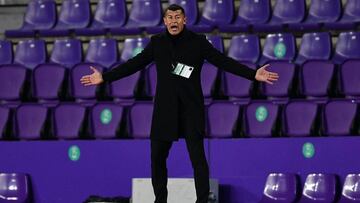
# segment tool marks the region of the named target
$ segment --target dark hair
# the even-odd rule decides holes
[[[185,10],[183,9],[184,8],[176,4],[172,4],[166,8],[164,14],[164,18],[168,10],[174,11],[181,10],[181,11],[184,15],[185,17]]]

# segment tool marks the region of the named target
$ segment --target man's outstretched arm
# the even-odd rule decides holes
[[[277,73],[268,71],[265,69],[270,65],[268,64],[261,67],[257,70],[254,70],[244,65],[229,57],[222,53],[212,46],[210,42],[204,37],[201,41],[202,53],[204,58],[217,67],[233,74],[241,76],[250,80],[256,80],[261,82],[265,82],[271,84],[278,80],[279,76]]]
[[[103,82],[111,82],[122,78],[130,75],[144,68],[153,61],[153,45],[152,41],[150,41],[143,51],[134,57],[114,68],[112,70],[102,74],[94,67],[90,66],[90,68],[93,72],[92,74],[83,76],[80,80],[81,83],[86,86],[93,85],[97,85],[102,83]]]

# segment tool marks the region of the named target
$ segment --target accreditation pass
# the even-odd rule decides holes
[[[194,67],[189,66],[185,64],[179,63],[178,62],[176,66],[173,70],[172,73],[176,75],[182,76],[183,77],[188,78],[190,77],[192,72],[194,69]]]

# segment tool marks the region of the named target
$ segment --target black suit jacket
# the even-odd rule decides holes
[[[110,82],[130,75],[144,68],[149,64],[154,61],[157,68],[157,84],[155,97],[151,131],[151,139],[164,140],[168,141],[177,140],[181,132],[192,138],[202,138],[204,134],[205,130],[204,100],[201,85],[200,75],[202,66],[205,60],[224,70],[246,78],[250,80],[254,80],[256,71],[247,67],[228,57],[213,47],[208,41],[204,35],[193,33],[185,28],[174,44],[169,33],[167,32],[152,36],[150,41],[143,51],[131,59],[108,72],[103,74],[104,81]],[[194,67],[191,77],[187,78],[172,74],[173,67],[172,64],[176,61]]]

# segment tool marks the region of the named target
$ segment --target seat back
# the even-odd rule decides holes
[[[17,203],[18,202],[26,202],[30,201],[30,197],[31,185],[28,174],[18,173],[0,173],[0,195],[1,199],[5,202],[10,202],[15,199]]]
[[[55,26],[62,28],[70,29],[83,28],[87,27],[90,21],[91,17],[91,13],[89,0],[66,0],[62,2],[62,3],[57,25]]]
[[[92,26],[93,27],[102,27],[107,28],[116,27],[120,27],[124,25],[126,21],[127,15],[126,3],[125,0],[100,0],[97,5],[94,15],[94,20]]]
[[[248,34],[250,35],[240,35],[232,37],[229,47],[228,56],[233,58],[238,61],[245,61],[253,63],[255,63],[258,61],[260,54],[260,41],[258,36],[253,34]]]
[[[96,138],[104,139],[107,138],[115,138],[120,126],[120,123],[123,117],[123,113],[124,111],[122,106],[112,103],[99,103],[97,104],[91,108],[91,124],[92,134]]]
[[[330,59],[331,54],[332,50],[331,38],[329,33],[327,32],[322,32],[320,33],[306,33],[303,35],[298,56],[296,60],[296,63],[301,64],[307,60],[317,59],[322,60],[326,60]]]
[[[313,125],[316,118],[318,108],[316,103],[312,102],[304,101],[294,101],[287,104],[286,104],[285,108],[283,112],[284,119],[283,130],[285,135],[294,137],[297,136],[311,136],[312,130]]]
[[[297,186],[297,181],[296,176],[295,174],[287,173],[272,173],[268,175],[265,185],[261,202],[267,202],[266,200],[270,201],[289,202],[294,202],[296,198]]]
[[[309,12],[308,16],[306,20],[308,22],[333,22],[337,21],[340,17],[342,12],[342,7],[341,0],[322,0],[318,1],[311,1]]]
[[[337,40],[334,56],[333,61],[338,64],[340,64],[349,59],[360,59],[360,49],[358,48],[360,45],[360,32],[343,32],[342,34],[341,32]]]
[[[18,100],[21,98],[22,92],[26,79],[26,75],[27,69],[24,67],[20,65],[11,64],[9,65],[5,65],[1,67],[0,68],[0,100]]]
[[[260,63],[261,64],[263,64],[271,60],[277,60],[292,61],[294,58],[296,54],[296,47],[295,40],[294,36],[290,33],[284,33],[282,34],[269,34],[267,35],[263,50],[262,57]]]
[[[16,110],[16,135],[21,139],[40,139],[41,137],[42,132],[45,128],[45,122],[47,117],[47,113],[48,109],[45,107],[41,105],[35,104],[21,104]]]
[[[271,1],[269,0],[242,0],[240,3],[239,11],[238,12],[238,16],[236,20],[236,24],[261,24],[265,23],[270,19],[271,15]]]
[[[117,43],[115,39],[94,39],[90,41],[87,51],[85,59],[86,62],[95,63],[97,63],[104,67],[109,68],[117,62],[118,52],[118,48]]]
[[[309,61],[305,63],[304,63],[301,69],[301,82],[302,84],[301,89],[303,94],[307,96],[318,97],[324,97],[328,96],[328,90],[330,86],[333,74],[335,68],[334,64],[328,61]]]
[[[277,117],[278,113],[278,105],[268,102],[252,102],[246,106],[245,113],[244,112],[245,120],[245,134],[250,137],[271,137],[272,135],[272,130],[276,122]]]
[[[150,136],[151,125],[153,110],[153,104],[151,103],[135,103],[131,108],[129,114],[129,118],[130,120],[129,125],[130,135],[134,138],[149,138]]]
[[[65,104],[65,103],[57,106],[54,110],[53,116],[54,126],[54,136],[60,139],[74,139],[79,138],[82,128],[84,122],[87,122],[85,115],[85,112],[86,108],[78,104]]]
[[[231,0],[206,0],[205,3],[202,14],[201,21],[205,23],[206,24],[215,26],[227,24],[230,24],[233,19],[234,13],[234,2]]]
[[[33,69],[38,65],[46,62],[46,55],[47,51],[46,50],[45,41],[43,40],[26,40],[24,41],[20,41],[16,47],[15,55],[14,59],[14,63],[23,65],[24,66],[30,69]]]
[[[50,62],[57,63],[62,65],[68,68],[72,68],[75,64],[80,63],[82,60],[82,45],[80,40],[76,39],[67,39],[63,40],[55,40],[50,59]]]
[[[340,68],[340,86],[341,92],[347,96],[360,96],[360,60],[347,60]]]
[[[354,201],[354,202],[360,200],[360,186],[359,188],[360,182],[360,174],[348,174],[345,179],[342,190],[342,198]]]
[[[331,101],[326,104],[324,109],[323,116],[323,125],[324,134],[331,136],[340,135],[349,135],[352,125],[353,121],[355,118],[357,111],[357,104],[347,100],[341,100],[339,101]]]
[[[331,174],[309,174],[306,179],[305,182],[302,195],[302,198],[308,200],[315,200],[325,202],[333,202],[335,198],[336,190],[336,179],[335,175]]]
[[[12,43],[10,41],[6,40],[0,40],[0,65],[9,64],[11,64],[13,60],[13,58]]]
[[[305,0],[296,0],[298,1],[290,0],[277,0],[274,9],[272,16],[271,22],[273,23],[277,22],[286,24],[293,23],[297,23],[301,22],[304,18],[306,13],[306,7]]]
[[[34,86],[33,87],[34,96],[38,99],[59,99],[59,94],[62,90],[62,86],[65,79],[66,68],[60,65],[56,64],[42,64],[35,68],[33,75]]]
[[[24,19],[24,21],[22,29],[33,29],[37,30],[44,29],[51,29],[55,24],[57,19],[56,18],[57,16],[56,5],[55,1],[30,0],[28,4]]]
[[[133,0],[130,12],[128,21],[126,25],[126,26],[131,27],[146,27],[157,26],[162,20],[162,11],[161,4],[160,0]]]
[[[215,138],[225,138],[225,137],[229,138],[233,137],[233,129],[234,131],[237,123],[237,122],[239,111],[239,106],[233,103],[229,102],[219,102],[215,103],[212,103],[208,108],[208,126],[209,130],[208,133],[210,137]]]

